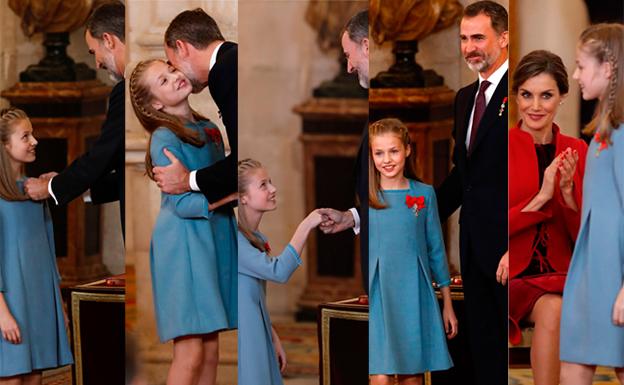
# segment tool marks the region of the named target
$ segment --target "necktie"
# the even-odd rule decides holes
[[[486,108],[485,93],[486,89],[491,85],[491,81],[483,80],[480,85],[478,94],[477,95],[475,103],[475,107],[472,126],[468,150],[471,152],[476,136],[477,130]]]

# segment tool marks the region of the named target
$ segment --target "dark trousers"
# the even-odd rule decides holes
[[[467,239],[462,239],[462,246],[461,266],[464,291],[464,301],[467,325],[465,331],[458,331],[467,333],[475,374],[475,383],[481,385],[503,385],[508,383],[508,352],[507,348],[508,328],[508,286],[503,286],[495,280],[495,272],[484,272],[474,260],[480,256],[474,254]]]

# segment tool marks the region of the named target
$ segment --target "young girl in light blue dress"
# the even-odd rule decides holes
[[[586,128],[586,133],[594,135],[587,153],[583,185],[583,197],[580,227],[563,293],[560,346],[561,370],[561,385],[591,385],[596,365],[614,367],[620,383],[624,384],[624,24],[598,24],[588,28],[581,35],[576,54],[577,67],[573,76],[580,84],[583,100],[598,99],[595,116]]]
[[[231,207],[225,207],[215,210],[222,202],[208,202],[204,195],[198,192],[187,192],[179,195],[162,194],[160,211],[153,230],[150,252],[153,296],[159,337],[163,341],[173,340],[174,354],[167,381],[167,385],[215,384],[218,359],[218,333],[237,326],[237,263],[236,224]],[[164,166],[171,163],[164,152],[165,148],[189,169],[198,169],[209,166],[225,157],[223,140],[217,126],[191,109],[188,98],[193,86],[180,71],[160,60],[152,60],[138,63],[130,77],[130,95],[134,110],[142,125],[151,135],[146,156],[146,171],[151,178],[153,166]]]
[[[238,338],[238,385],[283,385],[281,374],[286,368],[286,356],[276,331],[272,326],[266,303],[266,282],[271,281],[285,284],[301,263],[300,255],[310,232],[321,223],[321,215],[316,210],[309,214],[299,225],[287,246],[279,254],[272,252],[268,240],[258,229],[264,213],[275,210],[277,206],[276,190],[266,170],[259,162],[247,158],[238,163],[239,204],[238,261],[239,276],[238,281],[239,321]]]
[[[400,384],[422,384],[424,372],[446,370],[453,365],[447,348],[446,339],[455,337],[457,330],[457,321],[453,310],[449,285],[450,279],[434,189],[430,186],[416,180],[409,158],[411,151],[409,134],[406,126],[396,119],[384,119],[371,124],[369,128],[370,159],[369,164],[369,265],[370,269],[369,364],[372,385],[390,383],[390,377],[397,375]],[[442,315],[432,285],[434,281],[439,285],[444,304]]]
[[[34,385],[42,383],[42,370],[71,364],[73,360],[66,331],[67,319],[63,306],[60,291],[60,276],[57,269],[51,218],[45,203],[30,201],[23,191],[24,165],[35,160],[35,149],[37,144],[30,121],[23,111],[13,108],[0,110],[0,332],[0,383]]]

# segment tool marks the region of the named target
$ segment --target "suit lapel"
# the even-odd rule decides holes
[[[219,48],[214,66],[210,71],[208,77],[208,84],[209,88],[215,84],[219,82],[217,75],[212,75],[218,73],[221,66],[221,60],[224,54],[232,48],[236,46],[236,43],[225,41]]]
[[[506,108],[503,115],[499,116],[501,105],[505,97],[507,97],[508,91],[508,73],[506,72],[499,83],[490,101],[487,106],[477,131],[476,137],[472,147],[472,153],[476,149],[488,130],[494,123],[498,119],[504,119],[507,123],[507,111]]]
[[[225,41],[221,46],[218,51],[217,54],[215,66],[219,61],[221,56],[227,51],[236,45],[235,43],[227,41]]]

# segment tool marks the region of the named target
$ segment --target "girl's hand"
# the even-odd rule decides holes
[[[577,151],[572,149],[568,147],[565,151],[560,154],[561,161],[559,167],[560,176],[559,185],[563,194],[567,193],[571,194],[573,186],[573,179],[578,161],[579,157]]]
[[[20,330],[13,316],[9,313],[5,313],[0,316],[0,329],[2,333],[2,337],[9,342],[13,344],[21,344],[21,335]]]
[[[238,193],[236,192],[229,195],[214,203],[209,203],[209,211],[213,211],[218,208],[222,206],[238,199]]]
[[[62,306],[64,319],[65,328],[68,329],[69,327],[69,319],[67,313],[67,307],[64,301]]]
[[[311,228],[314,228],[318,226],[324,221],[323,217],[319,211],[319,209],[316,209],[310,213],[305,219]]]
[[[279,337],[275,331],[273,331],[273,342],[276,354],[280,368],[280,372],[283,374],[285,372],[287,365],[287,361],[286,354],[283,348],[280,340]]]
[[[455,315],[452,305],[452,303],[446,303],[443,308],[443,321],[447,338],[448,339],[452,339],[457,335],[458,331],[458,322]]]
[[[624,287],[622,287],[615,301],[613,308],[613,321],[614,325],[619,326],[624,326]]]

